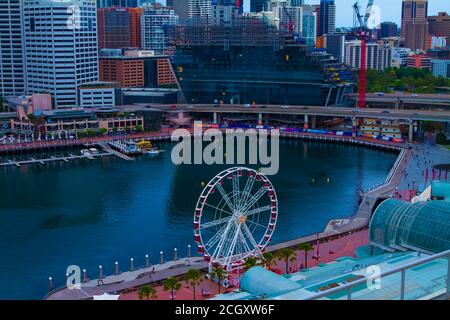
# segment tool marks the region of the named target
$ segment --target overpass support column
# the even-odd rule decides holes
[[[263,125],[263,115],[264,114],[260,113],[258,115],[258,125]]]
[[[357,137],[357,119],[358,118],[354,117],[352,119],[352,137]]]
[[[218,114],[219,113],[215,112],[213,114],[213,122],[214,124],[218,124]]]
[[[316,129],[316,116],[311,116],[311,127],[312,129]]]
[[[414,138],[413,136],[414,130],[414,122],[412,121],[410,121],[409,124],[408,141],[408,142],[412,143]]]
[[[309,115],[305,115],[304,118],[304,127],[305,131],[307,129],[309,129]]]

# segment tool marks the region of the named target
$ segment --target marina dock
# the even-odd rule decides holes
[[[107,153],[114,155],[123,160],[128,161],[132,161],[135,159],[123,153],[113,149],[113,148],[108,145],[108,143],[102,142],[97,144]]]
[[[81,159],[94,160],[95,158],[115,155],[116,154],[106,152],[106,153],[97,154],[89,155],[70,155],[62,157],[56,157],[52,156],[48,158],[43,159],[39,159],[31,158],[27,160],[16,161],[10,160],[4,163],[0,163],[0,167],[6,167],[13,166],[20,167],[23,165],[29,165],[36,164],[43,165],[54,162],[60,162],[62,161],[67,163],[74,160]]]

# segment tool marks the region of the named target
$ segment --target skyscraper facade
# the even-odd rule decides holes
[[[319,33],[319,36],[330,33],[334,33],[336,28],[336,10],[335,1],[333,0],[321,0],[320,7]]]
[[[148,6],[144,8],[141,19],[141,45],[144,50],[153,50],[157,54],[163,54],[169,40],[167,35],[166,28],[176,25],[180,19],[170,7],[158,7]]]
[[[106,48],[118,49],[119,48],[127,48],[131,46],[130,43],[131,30],[130,25],[130,16],[125,8],[113,7],[109,8],[101,8],[97,10],[98,24],[98,46],[99,50]]]
[[[382,46],[375,43],[367,43],[367,60],[367,69],[383,70],[391,66],[392,56],[392,49],[387,46]],[[344,60],[346,65],[352,66],[356,68],[361,68],[361,41],[357,40],[355,41],[349,41],[345,43],[345,55]]]
[[[427,19],[428,13],[428,0],[403,0],[402,8],[401,36],[405,41],[405,47],[415,50],[420,49],[425,51],[427,47],[428,25]]]
[[[188,7],[186,1],[188,0],[172,0],[166,4],[168,5],[166,6],[172,7],[172,8],[175,12],[175,13],[179,18],[182,21],[188,19],[189,11],[188,12]]]
[[[446,37],[447,43],[450,43],[450,16],[445,12],[439,12],[437,16],[429,16],[428,19],[429,34],[432,35],[443,35]]]
[[[141,48],[141,17],[143,12],[143,8],[127,8],[127,10],[130,16],[130,47],[139,48]]]
[[[382,22],[380,25],[380,30],[381,30],[380,34],[380,38],[383,38],[394,37],[398,35],[398,26],[396,23],[392,22]]]
[[[26,86],[29,93],[48,93],[52,95],[54,107],[72,107],[78,105],[77,89],[81,84],[98,81],[98,74],[97,21],[96,16],[96,0],[66,0],[62,2],[47,0],[23,0],[24,47],[26,67]]]
[[[251,0],[250,3],[250,11],[253,12],[259,12],[263,11],[268,10],[268,8],[269,0]]]
[[[317,20],[317,16],[314,10],[314,7],[310,5],[302,5],[303,12],[302,19],[302,36],[305,40],[305,43],[310,45],[314,45],[316,42],[316,32]]]
[[[115,6],[118,7],[138,7],[139,3],[140,4],[139,0],[97,0],[97,7],[100,8],[106,8]]]
[[[2,0],[0,3],[0,96],[4,96],[19,95],[24,93],[25,89],[24,72],[24,60],[22,43],[21,0]]]
[[[211,0],[187,0],[188,13],[188,17],[191,19],[205,21],[207,22],[211,20],[211,7],[212,3]]]

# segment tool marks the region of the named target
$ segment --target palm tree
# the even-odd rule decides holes
[[[184,278],[185,282],[193,288],[193,299],[196,300],[196,286],[201,284],[202,280],[203,282],[203,277],[201,272],[199,270],[195,269],[189,269],[185,275]]]
[[[289,266],[289,262],[295,262],[296,260],[296,255],[294,250],[290,248],[285,248],[283,249],[277,253],[277,257],[282,260],[285,261],[286,265],[286,272],[284,273],[288,274]]]
[[[299,246],[299,250],[303,251],[304,252],[305,262],[305,269],[307,269],[307,260],[308,252],[314,249],[314,247],[309,243],[304,243]]]
[[[157,297],[157,294],[156,289],[147,285],[144,285],[138,292],[139,300],[143,300],[145,297],[148,301],[149,298],[154,299],[158,298]]]
[[[246,259],[244,263],[244,271],[246,271],[258,265],[258,259],[254,257],[250,257]]]
[[[267,252],[263,254],[263,262],[264,266],[268,269],[274,265],[275,261],[274,262],[275,257],[273,253],[269,252]]]
[[[181,285],[176,278],[172,277],[168,277],[163,283],[163,287],[165,291],[169,291],[170,289],[171,295],[171,300],[174,300],[174,296],[175,292],[179,290],[181,287]]]
[[[220,267],[216,267],[210,272],[210,276],[213,278],[216,278],[218,281],[219,290],[219,294],[220,294],[221,286],[222,281],[226,278],[227,274],[227,273],[224,269]]]

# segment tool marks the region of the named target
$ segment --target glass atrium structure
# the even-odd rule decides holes
[[[450,249],[450,201],[438,201],[418,202],[413,204],[395,199],[388,199],[381,204],[375,212],[370,223],[369,236],[372,245],[389,251],[409,249],[430,253],[436,253],[448,250]]]

